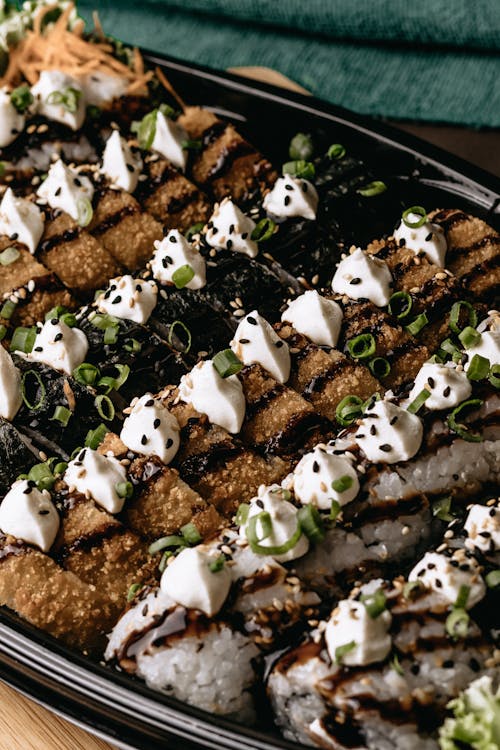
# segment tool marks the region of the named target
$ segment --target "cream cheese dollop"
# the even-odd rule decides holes
[[[32,254],[34,254],[44,230],[44,221],[42,213],[39,207],[31,201],[24,198],[20,198],[15,196],[11,188],[8,188],[5,193],[0,204],[0,235],[6,235],[25,245]]]
[[[300,333],[304,335],[313,342],[321,346],[336,347],[340,333],[343,317],[342,309],[335,301],[326,299],[315,290],[309,290],[290,302],[282,314],[281,320],[290,323]]]
[[[118,278],[112,279],[107,290],[96,299],[98,310],[121,319],[143,324],[147,322],[157,302],[158,289],[154,282],[142,279],[136,279],[129,274]]]
[[[61,71],[55,70],[43,70],[37,82],[31,89],[37,112],[51,120],[57,121],[76,131],[82,127],[85,118],[86,108],[86,103],[81,84],[74,78]]]
[[[48,552],[53,544],[59,528],[59,515],[51,499],[50,493],[46,490],[40,491],[32,481],[23,479],[15,482],[0,504],[0,528],[3,533],[11,536],[38,547],[44,552]]]
[[[194,290],[202,288],[206,285],[206,264],[205,260],[198,250],[196,250],[178,230],[172,230],[160,241],[155,241],[155,252],[150,263],[153,276],[156,280],[163,284],[175,283],[173,277],[175,272],[186,265],[195,273],[190,281],[185,284],[186,288]]]
[[[221,566],[216,563],[221,554],[216,550],[212,550],[201,547],[185,548],[172,560],[163,573],[160,584],[161,590],[169,596],[177,603],[187,608],[201,610],[207,617],[212,617],[218,613],[223,605],[230,591],[232,580],[229,568],[225,563]]]
[[[172,461],[176,454],[180,444],[179,425],[175,416],[158,400],[153,398],[152,394],[148,393],[133,402],[130,412],[125,420],[121,431],[120,438],[129,449],[137,453],[149,456],[155,454],[166,466]]]
[[[491,366],[500,364],[500,329],[492,329],[483,331],[480,335],[481,337],[477,344],[467,348],[466,352],[468,359],[464,366],[465,371],[468,371],[472,359],[476,354],[489,360]]]
[[[84,95],[87,104],[99,107],[123,96],[126,92],[129,83],[126,78],[116,75],[112,75],[96,70],[86,75],[79,79]]]
[[[267,213],[277,218],[301,217],[311,220],[315,220],[318,204],[318,194],[313,184],[307,180],[299,178],[287,174],[277,179],[271,191],[264,196],[263,207]]]
[[[303,456],[293,471],[292,487],[296,498],[303,504],[312,504],[322,510],[331,510],[333,499],[342,506],[352,501],[358,494],[360,487],[357,473],[352,464],[352,460],[344,456],[334,454],[320,447],[315,447],[313,451]]]
[[[257,311],[253,310],[241,320],[234,335],[234,339],[230,342],[230,346],[237,356],[245,365],[258,364],[271,374],[273,378],[282,384],[286,382],[290,376],[291,360],[288,344],[278,336],[272,327]]]
[[[325,631],[325,640],[328,652],[333,662],[337,662],[349,666],[363,666],[384,660],[388,655],[392,646],[392,640],[389,631],[392,621],[392,617],[389,611],[385,609],[376,618],[370,615],[367,608],[363,602],[349,599],[339,601],[328,620]]]
[[[468,537],[466,541],[466,546],[470,548],[477,548],[483,552],[490,553],[500,550],[500,508],[474,504],[470,508],[464,527]]]
[[[14,418],[22,403],[21,378],[20,372],[14,364],[10,355],[0,344],[0,417],[10,421]]]
[[[220,204],[216,205],[213,213],[208,223],[205,238],[208,244],[212,247],[220,249],[226,249],[247,255],[253,259],[258,253],[258,244],[250,238],[256,225],[254,221],[243,213],[236,204],[232,202],[229,198],[225,198]]]
[[[413,568],[408,577],[408,581],[418,581],[427,587],[435,591],[451,603],[455,604],[462,587],[467,587],[468,593],[465,608],[469,609],[476,605],[484,596],[486,592],[486,586],[480,572],[479,565],[474,558],[448,556],[435,552],[427,552],[420,561]]]
[[[182,170],[185,169],[187,158],[187,152],[183,145],[189,138],[188,134],[180,124],[167,117],[158,109],[156,115],[154,136],[152,142],[151,149],[162,155],[167,159],[176,167]]]
[[[192,405],[196,411],[207,415],[210,422],[218,425],[234,435],[240,431],[245,415],[246,403],[241,383],[235,374],[222,379],[211,360],[200,361],[187,375],[182,376],[179,386],[179,396],[181,400]]]
[[[424,254],[429,261],[442,269],[445,264],[445,258],[447,250],[447,241],[442,227],[427,220],[419,227],[409,227],[402,218],[400,224],[394,232],[394,238],[398,245],[404,246],[416,254]],[[410,213],[407,218],[408,222],[417,223],[423,218],[418,214]]]
[[[18,112],[12,103],[10,93],[4,88],[0,88],[0,148],[3,148],[11,144],[23,130],[25,125],[25,115]]]
[[[77,222],[81,220],[82,211],[87,201],[92,201],[94,193],[94,188],[89,178],[80,174],[74,169],[65,165],[60,159],[50,167],[47,177],[38,188],[37,195],[46,201],[51,208],[60,209],[68,214]]]
[[[128,192],[133,193],[136,189],[143,164],[141,159],[133,153],[127,142],[120,135],[119,130],[114,130],[111,135],[107,140],[103,154],[101,171],[116,186]]]
[[[120,513],[125,503],[126,493],[122,491],[127,481],[126,470],[115,457],[103,455],[89,448],[84,448],[68,465],[63,478],[68,487],[74,487],[79,493],[89,496],[99,505],[112,514]]]
[[[390,464],[401,461],[406,461],[414,456],[420,448],[423,436],[423,426],[419,417],[386,400],[380,400],[374,402],[367,410],[363,416],[354,435],[355,440],[370,462],[381,462]]]
[[[69,375],[84,361],[89,348],[88,341],[84,333],[77,328],[71,328],[64,321],[54,318],[45,322],[37,332],[32,351],[26,358],[46,364]]]
[[[269,553],[277,562],[287,562],[301,557],[306,554],[309,548],[309,542],[307,536],[301,532],[298,517],[298,509],[285,498],[290,496],[285,490],[277,485],[273,485],[269,487],[260,486],[258,496],[251,501],[246,521],[240,528],[240,537],[248,539],[249,532],[249,520],[265,511],[270,516],[271,530],[270,534],[263,539],[264,533],[260,519],[256,523],[256,532],[260,547],[269,549]],[[287,545],[296,536],[296,543],[283,553],[273,553],[272,548],[282,547]]]
[[[367,299],[377,306],[382,307],[387,305],[391,296],[392,276],[388,266],[384,261],[368,254],[358,248],[345,258],[341,260],[333,277],[331,286],[333,291],[339,294],[346,295],[353,300]]]
[[[426,408],[433,410],[438,410],[452,408],[468,398],[472,391],[472,386],[466,374],[462,369],[458,370],[454,364],[447,365],[430,362],[426,362],[422,366],[415,378],[414,385],[408,397],[410,403],[425,389],[431,394],[424,402]]]

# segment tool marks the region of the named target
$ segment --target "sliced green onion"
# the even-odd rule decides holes
[[[68,425],[69,421],[72,416],[71,410],[61,405],[59,405],[55,408],[53,416],[50,419],[53,421],[57,421],[61,423],[65,427]]]
[[[488,379],[491,385],[498,389],[500,388],[500,364],[494,364],[491,368]]]
[[[70,312],[65,312],[67,313],[63,313],[60,317],[60,321],[62,322],[70,328],[72,328],[76,326],[77,322],[75,314]]]
[[[198,222],[193,225],[189,228],[185,234],[185,236],[188,242],[191,242],[192,238],[196,235],[202,232],[203,229],[205,225],[203,222]]]
[[[481,380],[487,377],[490,371],[490,360],[478,354],[475,354],[471,360],[467,372],[467,376],[469,380]]]
[[[249,504],[243,503],[239,505],[239,506],[235,516],[235,523],[239,526],[245,525],[248,519],[249,512],[250,508]]]
[[[404,670],[400,662],[398,654],[394,654],[393,658],[391,662],[391,667],[398,675],[403,676],[404,676]]]
[[[467,326],[460,332],[458,338],[466,350],[480,343],[481,338],[481,334],[474,328]]]
[[[258,242],[264,242],[268,240],[273,236],[275,229],[276,225],[274,221],[269,218],[264,218],[257,223],[251,234],[251,240]]]
[[[101,394],[96,397],[94,403],[97,410],[101,418],[106,421],[110,421],[114,419],[115,413],[115,409],[113,404],[110,398],[106,395]]]
[[[24,402],[28,409],[35,411],[39,410],[43,405],[46,395],[46,389],[40,374],[34,370],[29,370],[24,372],[21,379],[21,394]],[[40,390],[40,394],[37,401],[33,403],[29,401],[26,394],[27,386],[29,385],[28,380],[31,377],[35,379],[37,386],[37,390]]]
[[[354,649],[355,649],[357,644],[354,640],[348,643],[340,646],[335,649],[335,661],[340,664],[345,656]]]
[[[201,150],[202,146],[203,145],[201,140],[197,140],[189,139],[184,141],[180,144],[182,149],[197,151]]]
[[[403,594],[405,598],[411,601],[418,597],[426,588],[424,584],[419,580],[415,580],[413,581],[409,581],[404,585],[403,590]]]
[[[185,287],[195,276],[195,271],[190,265],[186,264],[181,266],[174,271],[172,275],[172,279],[177,289],[181,289]]]
[[[312,180],[315,176],[315,168],[313,162],[302,160],[297,160],[284,163],[282,167],[282,174],[294,176],[298,178]]]
[[[284,544],[277,546],[264,546],[258,543],[272,534],[272,523],[269,514],[264,511],[263,512],[250,517],[246,526],[246,533],[251,549],[257,554],[275,556],[285,554],[297,544],[302,534],[302,529],[298,522],[296,532]],[[256,529],[259,522],[260,522],[263,534],[261,537],[258,537]],[[269,524],[271,528],[269,532]]]
[[[483,439],[480,433],[473,432],[463,423],[458,421],[464,412],[477,409],[481,407],[483,403],[482,399],[471,399],[463,402],[457,407],[453,411],[448,417],[447,421],[449,428],[463,439],[469,442],[481,442]]]
[[[325,529],[319,512],[312,504],[308,504],[300,508],[297,515],[298,521],[303,532],[313,544],[317,544],[322,542],[325,537]]]
[[[159,111],[166,117],[173,120],[177,120],[178,114],[175,109],[169,105],[165,103],[161,103],[159,106]]]
[[[82,95],[82,91],[73,87],[69,87],[62,91],[54,91],[50,93],[46,100],[49,105],[60,105],[70,113],[75,113],[77,110],[79,101]]]
[[[239,372],[243,368],[243,364],[231,349],[226,349],[213,356],[213,365],[222,378],[226,378]]]
[[[385,183],[379,180],[376,180],[369,183],[363,187],[356,190],[356,192],[364,197],[374,197],[385,192],[388,189]]]
[[[108,326],[104,331],[103,343],[106,345],[110,345],[116,343],[118,335],[119,329],[117,326]]]
[[[89,430],[86,437],[85,442],[85,446],[95,450],[97,449],[104,439],[109,430],[102,422],[98,427],[93,430]]]
[[[42,463],[32,466],[27,476],[27,479],[35,482],[39,490],[51,490],[55,482],[55,477],[48,464],[49,463]]]
[[[386,596],[383,590],[379,588],[372,594],[368,594],[360,596],[360,600],[364,605],[369,615],[373,619],[378,618],[386,608]]]
[[[10,99],[12,104],[19,113],[24,113],[33,102],[33,96],[30,89],[28,85],[22,84],[16,88],[11,92]]]
[[[382,357],[375,357],[367,363],[371,373],[377,378],[382,379],[389,375],[391,370],[391,366],[389,362],[386,358]]]
[[[454,607],[458,609],[465,609],[469,597],[470,591],[470,586],[465,585],[461,585],[455,602]]]
[[[332,499],[331,503],[331,507],[329,517],[332,520],[336,520],[341,511],[341,506],[339,502],[333,499]]]
[[[500,587],[500,569],[496,569],[489,572],[485,577],[485,581],[488,588],[492,589],[496,589]]]
[[[133,338],[125,340],[123,348],[127,351],[133,353],[139,353],[142,348],[142,343],[137,340]]]
[[[338,493],[342,493],[353,486],[353,479],[350,475],[345,475],[341,477],[332,481],[331,486],[334,491]]]
[[[77,446],[73,451],[70,456],[71,460],[74,460],[82,450],[82,448],[81,446]]]
[[[73,377],[79,384],[85,385],[92,386],[96,381],[100,374],[99,369],[94,365],[90,363],[84,362],[76,368],[73,372]]]
[[[9,321],[17,307],[17,303],[12,301],[13,300],[7,299],[0,310],[0,317]]]
[[[115,488],[117,493],[120,498],[124,498],[129,499],[133,494],[133,484],[129,481],[123,481],[125,482],[120,482],[116,484]]]
[[[469,626],[469,621],[470,619],[468,613],[463,609],[454,608],[447,618],[445,625],[446,631],[454,640],[463,639],[467,637]]]
[[[90,320],[91,324],[97,328],[101,330],[105,330],[110,327],[119,327],[120,321],[119,319],[113,316],[106,314],[96,313]]]
[[[139,145],[141,149],[148,150],[151,148],[156,132],[156,125],[158,110],[154,109],[143,117],[141,121],[132,123],[131,130],[136,134]]]
[[[313,155],[314,149],[312,139],[310,135],[302,133],[297,133],[292,139],[289,146],[289,155],[292,160],[310,160]]]
[[[17,248],[13,247],[8,247],[0,253],[0,265],[5,266],[11,265],[13,263],[20,257],[20,252]]]
[[[363,411],[363,403],[362,399],[355,395],[348,395],[341,400],[336,409],[336,419],[341,426],[347,426],[353,423],[356,419],[360,417]]]
[[[158,565],[158,569],[160,573],[163,573],[167,566],[168,562],[168,560],[175,554],[171,551],[167,550],[163,552],[162,556]]]
[[[181,327],[187,336],[187,344],[183,350],[180,350],[184,353],[188,353],[190,351],[192,340],[191,332],[184,323],[180,320],[175,320],[171,325],[169,330],[168,339],[168,343],[173,346],[172,340],[174,333],[175,327],[177,326]]]
[[[2,161],[0,161],[0,177],[3,177],[5,173],[6,169],[5,163]]]
[[[376,343],[372,334],[367,333],[365,334],[361,334],[347,341],[347,348],[351,356],[356,359],[366,359],[370,357],[375,353],[376,347]]]
[[[14,331],[11,339],[10,346],[10,351],[20,351],[26,354],[28,354],[32,352],[35,341],[37,335],[37,331],[35,327],[26,328],[24,327],[17,327]]]
[[[137,593],[141,590],[142,586],[142,584],[138,583],[134,583],[129,587],[127,595],[127,602],[131,602],[135,597]]]
[[[7,328],[4,324],[0,324],[0,341],[2,341],[5,337],[7,333]]]
[[[333,144],[328,148],[327,155],[332,160],[342,159],[346,154],[346,150],[344,146],[340,144]]]
[[[223,569],[226,562],[226,557],[221,553],[214,561],[209,563],[209,570],[213,573],[218,573]]]
[[[83,198],[78,200],[77,207],[78,215],[77,222],[81,227],[85,227],[89,225],[92,220],[93,214],[93,208],[91,203],[88,198]]]
[[[373,404],[377,401],[381,400],[381,396],[378,392],[374,392],[363,404],[362,407],[362,411],[363,413],[373,406]]]
[[[461,361],[462,357],[462,353],[450,338],[447,338],[441,342],[440,347],[437,352],[440,357],[445,361],[451,356],[454,362],[457,363]]]
[[[149,546],[148,551],[150,555],[154,555],[166,549],[170,548],[185,547],[185,541],[183,537],[176,535],[169,535],[164,537],[160,538],[154,542]]]
[[[402,215],[402,219],[407,227],[416,229],[424,225],[427,220],[427,212],[423,207],[419,206],[414,206],[405,210]],[[409,218],[411,214],[413,214],[419,217],[416,221]]]
[[[183,537],[188,544],[192,546],[198,544],[202,538],[196,526],[192,523],[189,523],[181,527],[180,531]]]
[[[458,334],[462,331],[463,327],[460,322],[462,310],[467,310],[467,321],[466,325],[476,328],[477,322],[477,313],[471,304],[463,299],[454,303],[450,311],[449,326],[452,331],[456,334]]]
[[[432,503],[432,515],[442,521],[449,522],[454,519],[454,515],[451,512],[452,499],[450,495],[436,500]]]
[[[68,467],[68,466],[67,462],[62,461],[55,464],[53,471],[54,476],[57,477],[62,476]]]
[[[97,387],[103,387],[108,389],[104,392],[108,393],[112,390],[118,391],[123,384],[127,381],[130,373],[130,368],[128,365],[117,364],[113,365],[118,372],[118,377],[106,376],[102,377],[97,383]]]
[[[405,327],[405,331],[411,335],[416,336],[429,322],[425,311],[417,316],[414,320]]]
[[[424,404],[427,399],[431,396],[431,392],[424,388],[408,406],[407,409],[408,413],[414,414],[418,413],[418,412]]]
[[[405,319],[411,311],[413,304],[412,296],[408,292],[402,291],[398,291],[391,295],[388,305],[389,312],[399,320]]]
[[[59,319],[62,314],[68,312],[67,308],[63,306],[59,305],[52,308],[45,314],[44,319],[45,321],[49,321],[53,319]]]

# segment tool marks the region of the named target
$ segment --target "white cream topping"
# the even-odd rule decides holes
[[[18,480],[13,485],[0,504],[0,528],[4,534],[9,535],[40,548],[44,552],[49,552],[59,529],[59,516],[47,490],[41,491],[29,480]]]
[[[178,230],[172,230],[161,240],[154,243],[156,250],[150,263],[152,273],[155,279],[164,284],[174,283],[173,276],[178,269],[186,265],[190,267],[194,273],[192,279],[186,284],[186,288],[194,290],[202,288],[206,285],[206,264],[205,260],[198,250],[194,248]]]
[[[332,280],[332,290],[339,294],[345,295],[354,300],[367,299],[380,307],[386,306],[390,300],[392,277],[389,268],[384,261],[365,253],[359,247],[340,262]]]
[[[251,239],[251,235],[256,225],[254,221],[243,213],[229,198],[225,198],[220,204],[215,206],[214,212],[210,218],[205,236],[206,241],[211,247],[229,250],[247,255],[253,259],[258,253],[258,243]]]
[[[271,191],[264,196],[263,206],[267,213],[278,218],[299,217],[305,218],[311,220],[315,220],[318,204],[318,194],[313,184],[307,180],[299,178],[287,174],[277,179]]]
[[[477,548],[484,552],[493,552],[500,549],[500,508],[474,504],[470,509],[464,527],[468,536],[466,546],[472,548]]]
[[[295,497],[303,504],[312,504],[322,510],[330,510],[334,500],[343,506],[352,501],[358,494],[360,487],[358,477],[350,459],[344,456],[336,455],[317,446],[313,451],[303,456],[295,468],[293,475],[293,489]],[[338,488],[333,488],[332,483]]]
[[[251,518],[258,515],[264,511],[270,515],[271,533],[263,539],[264,531],[261,521],[257,520],[255,529],[260,547],[265,548],[280,547],[287,544],[299,531],[298,512],[296,507],[286,499],[286,491],[277,485],[267,487],[263,486],[259,487],[258,496],[251,501],[246,523],[240,527],[240,537],[248,539],[248,523]],[[306,554],[309,548],[309,542],[305,534],[300,533],[294,545],[288,551],[279,554],[268,553],[279,562],[287,562],[301,557]]]
[[[10,355],[0,344],[0,417],[9,420],[13,419],[22,404],[21,383],[21,378],[19,370],[14,364]]]
[[[37,205],[31,201],[23,198],[16,197],[11,188],[8,188],[4,194],[3,198],[0,204],[0,234],[15,238],[19,242],[25,245],[32,254],[34,254],[44,230],[44,221],[42,213]]]
[[[88,351],[88,342],[84,333],[77,328],[71,328],[61,320],[54,318],[44,323],[41,329],[38,329],[32,352],[26,358],[46,364],[69,375],[84,361]]]
[[[127,79],[119,76],[111,75],[96,70],[80,78],[80,85],[82,86],[87,104],[99,106],[109,103],[125,94],[128,86]]]
[[[326,299],[315,290],[309,290],[290,302],[282,314],[281,320],[290,323],[300,333],[306,336],[313,342],[321,346],[336,347],[340,333],[343,317],[342,309],[335,301]]]
[[[237,376],[233,375],[225,378],[221,377],[213,364],[213,360],[209,359],[198,363],[187,375],[182,376],[179,386],[179,396],[181,400],[192,405],[196,411],[207,415],[209,421],[221,427],[234,434],[240,431],[245,416],[246,404],[242,386]]]
[[[158,292],[157,285],[151,281],[140,279],[136,279],[129,274],[118,278],[112,279],[107,290],[96,299],[98,310],[124,320],[128,320],[142,324],[146,323],[156,305]]]
[[[481,334],[481,338],[477,344],[468,348],[465,352],[469,358],[464,366],[465,371],[467,371],[470,365],[471,361],[475,354],[477,354],[489,360],[491,366],[500,364],[500,329],[485,330]]]
[[[155,132],[151,147],[152,150],[160,154],[170,161],[174,166],[182,170],[185,169],[187,158],[187,151],[183,148],[183,144],[190,138],[184,128],[180,124],[165,116],[159,109],[156,115]]]
[[[328,652],[333,662],[337,662],[350,666],[362,666],[384,660],[390,652],[392,645],[392,641],[389,631],[393,617],[388,610],[384,610],[375,619],[370,615],[364,603],[360,601],[350,600],[341,600],[333,611],[327,623],[325,631],[325,640]],[[351,646],[345,651],[341,648]],[[342,649],[341,654],[336,650]]]
[[[363,451],[368,460],[372,462],[382,462],[390,464],[400,461],[405,461],[413,457],[419,449],[423,438],[423,426],[419,417],[388,401],[381,400],[375,402],[365,413],[354,436],[357,443]]]
[[[120,135],[119,130],[114,130],[108,139],[103,153],[101,170],[109,179],[116,186],[128,192],[133,193],[137,187],[138,179],[142,169],[143,164],[141,158],[133,154],[131,149],[127,142]]]
[[[12,143],[24,129],[25,121],[25,115],[18,112],[12,103],[10,94],[7,90],[2,88],[0,91],[0,148],[4,148]]]
[[[410,403],[425,389],[431,394],[424,403],[429,410],[438,410],[452,408],[468,398],[473,390],[471,384],[463,370],[457,370],[455,365],[426,362],[422,366],[415,378],[414,385],[408,397]]]
[[[45,70],[41,72],[38,82],[31,89],[37,112],[51,120],[59,122],[76,131],[82,127],[85,118],[86,108],[86,103],[82,87],[78,80],[58,70]]]
[[[406,225],[402,218],[399,226],[394,232],[394,238],[399,245],[404,239],[404,246],[416,254],[423,253],[431,263],[443,268],[445,264],[445,258],[447,250],[447,241],[442,227],[427,220],[422,226],[413,228]],[[422,217],[417,214],[410,213],[407,218],[411,223],[417,223]]]
[[[120,438],[129,449],[137,453],[149,456],[156,455],[166,466],[172,461],[178,450],[180,442],[179,433],[179,425],[176,419],[161,402],[153,398],[152,394],[148,393],[133,402],[130,413],[125,420],[121,431]]]
[[[89,178],[80,174],[74,169],[66,166],[60,159],[50,167],[47,177],[38,188],[37,195],[48,203],[51,208],[63,210],[76,221],[81,220],[82,208],[86,202],[92,200],[94,193],[94,188]]]
[[[480,569],[477,561],[473,558],[462,557],[458,560],[436,552],[426,552],[420,562],[415,565],[408,577],[408,581],[418,581],[440,594],[452,604],[456,603],[462,586],[469,589],[465,608],[470,609],[482,599],[486,592],[486,586],[480,574]]]
[[[78,492],[90,497],[107,511],[112,514],[120,513],[125,502],[125,494],[117,492],[120,486],[127,482],[126,470],[115,457],[102,455],[96,451],[85,447],[69,464],[64,475],[64,480],[69,487],[74,487]]]
[[[229,568],[225,563],[220,569],[211,570],[211,566],[216,562],[220,555],[219,550],[212,550],[202,547],[185,548],[172,560],[163,573],[160,584],[161,590],[169,596],[177,603],[187,608],[199,610],[209,617],[216,615],[223,605],[229,593],[232,580]]]
[[[230,346],[237,356],[245,365],[258,364],[271,374],[274,379],[283,384],[287,381],[290,375],[291,362],[288,344],[278,336],[272,327],[257,311],[253,310],[241,320],[234,335],[234,339],[230,342]]]

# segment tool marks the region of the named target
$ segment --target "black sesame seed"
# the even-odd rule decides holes
[[[75,186],[80,187],[81,187],[81,182],[78,178],[74,178],[74,182]]]
[[[29,485],[24,489],[23,494],[27,495],[30,494],[31,494],[33,488]]]
[[[63,339],[63,334],[58,332],[54,338],[54,342],[57,342]]]
[[[241,238],[244,240],[246,240],[248,236],[248,232],[244,232],[243,234],[242,232]]]
[[[363,439],[365,438],[365,434],[361,433],[359,433],[355,435],[355,438],[359,439]]]
[[[452,475],[452,479],[455,481],[458,481],[459,479],[459,475],[455,473],[455,474]]]
[[[435,386],[435,380],[431,377],[429,377],[427,382],[428,382],[430,388],[433,389]]]
[[[130,164],[125,165],[127,166],[128,171],[132,173],[133,171],[134,173],[134,166]]]
[[[153,428],[157,430],[161,423],[161,420],[158,418],[156,418],[153,423]]]
[[[250,343],[250,340],[246,338],[242,338],[244,339],[240,339],[239,342],[241,344],[246,344]]]
[[[433,233],[431,232],[425,237],[425,241],[428,242],[432,239]]]
[[[392,417],[390,421],[390,424],[391,426],[395,424],[398,420],[398,416],[397,415],[393,417]]]
[[[472,657],[469,661],[469,666],[473,672],[479,672],[481,668],[480,664],[476,658]]]
[[[150,399],[145,403],[145,407],[150,407],[154,406],[154,399]]]
[[[169,241],[173,243],[177,243],[177,239],[174,234],[169,236]]]
[[[384,452],[389,452],[392,450],[392,446],[389,444],[383,444],[379,446],[379,449]]]
[[[399,241],[399,247],[404,247],[406,243],[406,242],[405,238],[401,238]]]
[[[274,343],[276,348],[281,348],[284,344],[285,343],[281,340],[280,340]]]
[[[141,443],[142,445],[146,445],[148,441],[148,439],[146,435],[144,433],[141,438]]]
[[[234,224],[231,224],[229,227],[229,234],[233,234],[234,232]]]
[[[374,424],[370,428],[370,434],[373,436],[377,434],[377,430]]]
[[[37,513],[41,516],[44,516],[49,514],[49,510],[41,510]]]
[[[427,566],[428,569],[431,570],[435,569],[436,567],[437,566],[433,563],[429,563]]]
[[[18,233],[14,233],[8,238],[12,241],[14,241],[18,239],[19,235]]]
[[[259,508],[263,509],[264,508],[264,504],[262,500],[258,499],[256,500],[256,504]]]
[[[229,251],[233,246],[233,241],[230,239],[228,239],[226,245],[226,247]]]
[[[351,278],[350,285],[357,285],[361,283],[361,278],[357,277],[356,277],[352,279]]]
[[[257,325],[257,323],[256,319],[252,316],[247,316],[247,317],[246,321],[252,325]]]
[[[145,604],[142,610],[142,616],[146,616],[148,612],[148,604]]]
[[[410,670],[413,675],[418,675],[420,671],[420,665],[416,663],[415,663],[411,665]]]
[[[450,394],[451,390],[450,386],[447,386],[443,391],[443,395],[446,399]]]
[[[304,193],[307,193],[308,191],[308,186],[306,182],[302,182],[302,189]]]
[[[136,291],[140,293],[142,292],[142,286],[139,284],[137,284],[136,287]]]
[[[442,665],[443,668],[448,669],[454,668],[454,661],[450,659],[446,660],[445,660]]]
[[[495,517],[496,515],[496,510],[495,508],[491,508],[491,510],[489,512],[489,516],[491,517]]]
[[[285,186],[285,190],[289,191],[293,191],[294,189],[293,185],[289,184],[286,184]]]
[[[290,196],[286,195],[284,199],[284,205],[287,206],[290,204],[291,200]]]
[[[55,195],[56,197],[60,195],[62,190],[62,188],[60,187],[58,187],[55,192]]]
[[[442,584],[441,580],[437,579],[436,578],[435,583],[436,587],[438,588],[442,588]]]
[[[50,319],[52,320],[50,321],[52,325],[57,325],[59,321],[58,320],[57,318],[52,318],[54,319]]]
[[[121,302],[122,300],[122,299],[121,295],[117,295],[112,301],[111,304],[117,304]]]
[[[43,347],[39,346],[35,347],[34,350],[35,352],[39,352],[43,351]]]
[[[173,440],[172,438],[168,438],[165,445],[168,450],[173,444]]]
[[[318,473],[320,468],[318,463],[317,461],[313,461],[312,469],[314,473]]]

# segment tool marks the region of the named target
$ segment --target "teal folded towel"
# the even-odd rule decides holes
[[[105,30],[122,40],[189,61],[220,68],[250,65],[268,66],[284,73],[318,96],[357,112],[394,118],[493,127],[500,127],[500,0],[419,0],[418,4],[403,0],[230,0],[146,0],[142,2],[103,0],[80,0],[77,7],[88,20],[93,9],[98,10]]]

